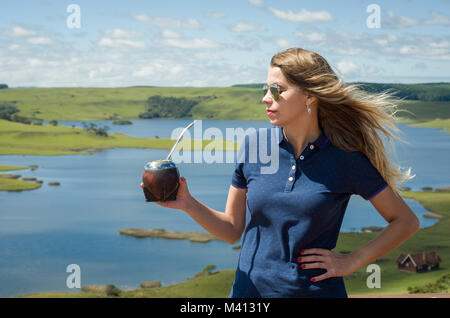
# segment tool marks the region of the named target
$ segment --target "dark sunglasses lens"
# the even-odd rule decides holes
[[[271,93],[274,98],[275,101],[278,101],[279,99],[279,94],[278,87],[274,86],[271,86],[270,89]],[[264,97],[267,93],[269,88],[268,89],[267,85],[264,85],[263,88],[263,95]]]
[[[272,85],[270,89],[273,96],[276,102],[277,100],[278,102],[279,96],[279,92],[277,87],[273,86]]]

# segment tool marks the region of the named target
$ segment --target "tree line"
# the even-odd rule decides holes
[[[199,101],[182,97],[181,98],[171,97],[164,97],[159,95],[155,95],[148,98],[146,102],[147,110],[146,112],[139,114],[139,118],[145,119],[156,118],[173,118],[192,117],[190,112],[193,107],[199,103]]]
[[[450,83],[434,83],[412,84],[402,84],[380,83],[353,82],[347,84],[359,84],[361,90],[369,92],[378,93],[389,91],[399,98],[409,100],[432,101],[450,101]],[[231,87],[244,88],[262,88],[264,84],[262,83],[256,83],[252,84],[240,84],[234,85]]]

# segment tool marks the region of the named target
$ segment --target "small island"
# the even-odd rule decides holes
[[[187,239],[192,242],[201,243],[207,243],[213,240],[221,240],[215,236],[208,233],[196,232],[176,232],[166,231],[163,229],[140,229],[128,228],[120,231],[120,234],[123,235],[132,236],[138,238],[158,238],[169,239],[182,240]]]
[[[21,175],[0,173],[0,191],[17,192],[28,190],[32,190],[41,187],[41,182],[35,178],[23,178],[20,181]],[[0,171],[10,171],[28,169],[28,167],[22,166],[12,166],[0,165]]]
[[[112,121],[112,124],[115,125],[132,125],[132,122],[129,120],[120,119],[116,119]]]

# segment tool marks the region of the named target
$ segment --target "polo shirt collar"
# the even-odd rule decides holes
[[[320,130],[320,134],[318,138],[314,141],[312,142],[308,142],[307,147],[309,147],[312,143],[315,147],[320,148],[325,147],[329,141],[327,137],[323,132],[323,130]],[[281,144],[284,140],[284,142],[288,142],[287,141],[283,134],[281,126],[278,126],[278,144]]]

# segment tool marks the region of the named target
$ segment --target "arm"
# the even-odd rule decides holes
[[[389,224],[377,237],[366,245],[353,252],[354,260],[359,267],[369,264],[384,255],[390,252],[399,246],[416,232],[419,230],[420,225],[417,217],[400,196],[394,193],[390,187],[387,188],[371,199],[370,201],[380,214]]]
[[[382,191],[370,200],[370,201],[380,214],[389,224],[380,234],[367,244],[349,254],[342,255],[323,249],[308,249],[301,252],[302,255],[313,254],[317,256],[301,256],[301,262],[315,262],[308,264],[303,264],[301,268],[323,268],[328,271],[324,274],[312,279],[317,281],[336,276],[345,276],[355,271],[359,268],[372,262],[378,258],[390,252],[399,246],[419,229],[419,221],[413,212],[399,195],[395,194],[389,186]]]
[[[225,211],[224,213],[210,208],[193,197],[188,190],[185,178],[180,178],[180,187],[177,196],[177,200],[164,202],[154,202],[161,206],[182,210],[189,214],[196,222],[210,233],[227,242],[233,244],[238,241],[242,234],[245,226],[246,206],[246,197],[247,189],[240,189],[230,185]]]

